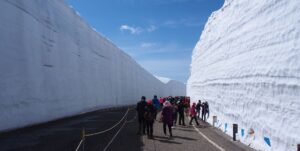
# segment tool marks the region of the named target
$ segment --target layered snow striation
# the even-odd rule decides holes
[[[185,95],[185,84],[178,82],[165,84],[161,82],[139,65],[130,57],[108,40],[104,38],[100,35],[81,19],[79,15],[62,0],[37,0],[31,1],[9,0],[0,0],[0,54],[0,120],[2,121],[0,125],[0,131],[7,130],[52,120],[101,108],[134,104],[144,95],[149,99],[155,94],[159,96],[174,95]],[[177,90],[169,90],[170,86]]]
[[[191,74],[187,83],[187,94],[194,101],[199,99],[209,102],[210,106],[211,115],[216,115],[218,120],[216,125],[232,136],[232,124],[236,122],[239,126],[239,135],[244,130],[245,135],[240,135],[240,140],[253,148],[263,150],[296,150],[297,146],[300,142],[300,28],[300,1],[294,0],[227,0],[222,8],[211,15],[193,52],[191,67]],[[254,134],[246,134],[252,127]]]

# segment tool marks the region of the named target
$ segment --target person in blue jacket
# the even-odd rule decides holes
[[[154,95],[154,98],[152,99],[153,105],[156,109],[157,112],[159,111],[161,106],[160,107],[160,103],[157,97],[157,95]],[[155,115],[155,120],[156,118],[157,113]]]

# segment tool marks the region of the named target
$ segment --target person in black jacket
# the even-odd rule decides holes
[[[184,125],[185,126],[184,111],[184,105],[180,99],[180,101],[178,105],[179,120],[179,125]]]
[[[138,117],[139,127],[138,134],[141,134],[141,130],[145,136],[146,133],[145,132],[146,126],[146,122],[144,117],[146,105],[147,105],[146,101],[146,97],[144,96],[142,96],[141,99],[142,100],[138,102],[136,108]]]
[[[209,106],[207,101],[206,101],[202,103],[202,119],[205,123],[206,121],[206,120],[209,116]],[[208,117],[206,117],[206,114],[208,114]]]
[[[201,100],[198,100],[198,102],[196,106],[197,116],[200,120],[200,116],[201,104]]]

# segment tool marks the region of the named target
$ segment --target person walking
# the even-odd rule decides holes
[[[146,122],[144,117],[145,109],[145,108],[147,104],[145,100],[146,100],[146,97],[144,96],[142,96],[140,101],[137,104],[136,109],[138,117],[139,128],[138,133],[139,134],[145,134]]]
[[[208,101],[207,103],[206,101],[202,103],[202,119],[205,123],[206,121],[206,120],[209,116],[209,108]],[[208,116],[206,119],[206,114],[208,114]]]
[[[152,102],[153,104],[156,109],[155,119],[156,121],[157,113],[160,109],[160,103],[157,97],[157,95],[154,95],[153,100],[152,98]]]
[[[196,106],[197,115],[198,119],[200,119],[200,115],[201,105],[201,100],[198,100],[198,102]]]
[[[177,117],[178,113],[178,107],[175,101],[174,100],[172,104],[173,118],[173,125],[176,126],[178,115]]]
[[[161,97],[159,98],[160,108],[162,108],[163,104],[163,98]]]
[[[147,102],[147,107],[146,105],[144,116],[146,123],[146,129],[148,138],[153,139],[153,129],[154,119],[156,112],[156,110],[154,106],[153,105],[152,101],[151,100]]]
[[[170,137],[172,137],[172,128],[171,128],[173,125],[173,111],[171,103],[168,101],[167,100],[164,104],[162,111],[163,128],[164,134],[167,135],[166,131],[166,127],[168,126],[168,130],[169,130]]]
[[[196,105],[196,103],[193,103],[191,108],[190,109],[190,115],[191,119],[190,120],[189,125],[192,125],[192,121],[195,120],[197,125],[199,125],[197,118]]]
[[[206,122],[206,119],[210,118],[209,117],[209,105],[207,101],[205,103],[205,110],[206,108],[205,113],[205,117],[204,115],[205,119]],[[207,114],[207,118],[206,117]]]
[[[178,107],[179,121],[179,125],[181,125],[185,126],[184,111],[184,106],[182,101],[180,99],[179,101]]]

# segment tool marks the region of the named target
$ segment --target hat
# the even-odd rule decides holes
[[[147,105],[152,105],[153,104],[152,100],[148,100],[147,103]]]
[[[171,103],[169,101],[165,101],[163,105],[166,107],[171,106]]]

